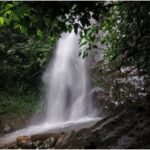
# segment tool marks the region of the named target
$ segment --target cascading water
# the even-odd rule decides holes
[[[83,58],[78,57],[79,51],[80,50],[78,42],[78,36],[73,32],[69,33],[66,33],[62,34],[62,38],[59,41],[57,45],[56,52],[53,62],[48,67],[43,77],[43,80],[46,86],[47,111],[46,122],[53,123],[63,122],[71,120],[75,120],[80,119],[88,115],[92,112],[91,104],[88,93],[89,93],[89,83],[87,75],[86,59],[81,59]]]
[[[31,125],[27,127],[9,134],[0,139],[0,144],[8,142],[15,140],[16,136],[21,135],[27,135],[45,132],[55,131],[59,131],[61,129],[71,126],[75,128],[80,125],[85,123],[92,122],[99,120],[99,118],[94,117],[94,110],[91,103],[90,96],[89,82],[88,78],[87,65],[87,60],[79,57],[79,49],[80,51],[78,40],[78,36],[73,32],[69,33],[63,33],[60,39],[57,44],[56,51],[54,58],[47,68],[43,76],[43,80],[45,84],[45,89],[46,89],[45,93],[46,105],[47,106],[46,111],[46,115],[42,117],[45,118],[44,121],[39,120],[39,123],[35,125]]]

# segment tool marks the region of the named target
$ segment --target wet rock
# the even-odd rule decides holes
[[[36,148],[43,149],[44,148],[43,145],[41,145]]]
[[[49,148],[53,148],[55,146],[57,139],[56,137],[51,137],[43,141],[43,148],[45,149]]]
[[[3,143],[1,140],[0,142],[0,149],[14,149],[18,148],[18,147],[15,141],[7,143],[8,142],[4,143],[6,142]]]
[[[60,136],[56,142],[55,147],[56,148],[62,147],[61,146],[63,143],[65,136],[66,138],[66,132],[65,134],[64,132],[60,134]]]
[[[84,142],[84,148],[87,149],[96,149],[96,140],[93,138],[91,138],[87,140]]]
[[[60,137],[57,142],[55,148],[59,149],[66,148],[66,147],[69,148],[71,148],[67,146],[69,141],[71,147],[72,145],[71,146],[72,142],[71,144],[72,137],[73,139],[76,135],[76,133],[73,129],[72,131],[70,131],[66,133],[61,134]]]
[[[31,135],[31,140],[33,141],[42,140],[42,141],[47,139],[51,137],[53,137],[57,139],[58,137],[59,139],[60,134],[58,133],[42,133],[44,134],[39,134]]]
[[[35,148],[32,142],[33,141],[28,141],[26,142],[21,144],[20,147],[20,148],[27,149],[31,149]]]
[[[150,139],[148,138],[150,134],[150,130],[149,126],[150,122],[150,118],[149,111],[147,110],[137,111],[137,107],[133,108],[134,107],[131,108],[123,111],[118,114],[113,114],[110,116],[99,121],[92,127],[84,129],[82,129],[73,133],[67,133],[61,140],[59,139],[56,144],[56,148],[63,148],[67,149],[78,148],[94,149],[96,148],[101,149],[116,148],[120,149],[121,148],[135,148],[133,149],[142,148],[150,148]]]
[[[84,128],[78,131],[74,131],[74,130],[67,133],[66,134],[62,141],[58,144],[60,145],[57,144],[55,148],[64,149],[80,149],[84,148],[84,142],[87,136],[90,132],[89,128]]]
[[[53,148],[55,146],[57,139],[56,137],[50,137],[50,138],[46,140],[46,141],[48,148]]]
[[[27,145],[25,143],[28,143],[27,146],[29,143],[29,145],[32,144],[27,142],[30,142],[31,141],[31,137],[29,136],[19,136],[16,138],[16,142],[19,147],[23,147],[21,146],[25,147],[23,146],[24,144]]]
[[[15,144],[14,145],[10,145],[9,147],[7,147],[8,149],[18,149],[19,147]],[[6,148],[6,147],[5,148]]]
[[[48,145],[47,140],[44,140],[42,146],[43,144],[43,148],[46,149],[48,148]]]
[[[138,112],[142,112],[147,110],[142,106],[138,106],[137,109]]]
[[[33,142],[33,146],[37,148],[41,145],[42,145],[43,142],[40,140]]]

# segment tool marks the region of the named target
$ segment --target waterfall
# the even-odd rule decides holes
[[[46,95],[46,105],[47,107],[46,122],[53,123],[65,122],[67,121],[80,119],[88,115],[92,112],[92,107],[90,99],[90,95],[88,95],[89,91],[89,85],[87,69],[87,60],[80,57],[79,58],[79,53],[80,49],[78,41],[78,36],[73,32],[69,33],[63,33],[61,38],[59,40],[56,47],[56,51],[53,59],[48,66],[43,76],[43,82],[45,83]]]
[[[83,47],[80,49],[78,41],[78,36],[73,32],[70,33],[63,33],[57,44],[55,52],[53,59],[48,66],[42,78],[45,85],[45,95],[46,103],[45,101],[46,107],[46,115],[43,115],[44,120],[38,120],[38,123],[31,124],[25,128],[21,129],[4,136],[3,138],[0,138],[0,143],[7,143],[13,141],[19,135],[28,135],[46,132],[62,131],[66,128],[72,129],[70,128],[79,128],[90,125],[101,118],[95,117],[95,113],[91,103],[90,94],[90,89],[88,75],[88,71],[87,69],[88,63],[87,59],[82,59],[84,58],[79,57],[79,52]]]

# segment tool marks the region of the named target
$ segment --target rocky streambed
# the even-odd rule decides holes
[[[26,148],[24,149],[33,148],[40,148],[38,149],[47,148],[53,148],[58,149],[56,148],[67,149],[94,148],[102,149],[103,148],[135,148],[133,149],[140,148],[150,148],[150,116],[149,107],[144,107],[141,106],[137,107],[133,107],[126,109],[123,110],[118,113],[109,116],[103,119],[98,121],[97,123],[90,127],[83,128],[79,130],[74,130],[72,129],[68,131],[54,133],[50,133],[36,134],[28,136],[18,136],[14,142],[3,145],[0,146],[0,148]]]

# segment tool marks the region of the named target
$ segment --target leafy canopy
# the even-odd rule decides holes
[[[49,35],[54,34],[60,34],[61,32],[70,30],[73,26],[76,33],[79,26],[82,30],[86,26],[90,25],[90,23],[89,19],[91,15],[90,13],[93,12],[93,13],[92,17],[98,20],[99,18],[99,13],[105,13],[107,9],[105,8],[108,8],[104,6],[104,2],[85,2],[87,3],[79,2],[63,2],[55,1],[57,2],[48,1],[44,2],[40,1],[41,2],[35,2],[32,1],[28,2],[0,2],[1,3],[0,16],[0,26],[4,25],[4,24],[13,26],[15,29],[19,29],[24,33],[36,33],[40,35],[44,32]]]

